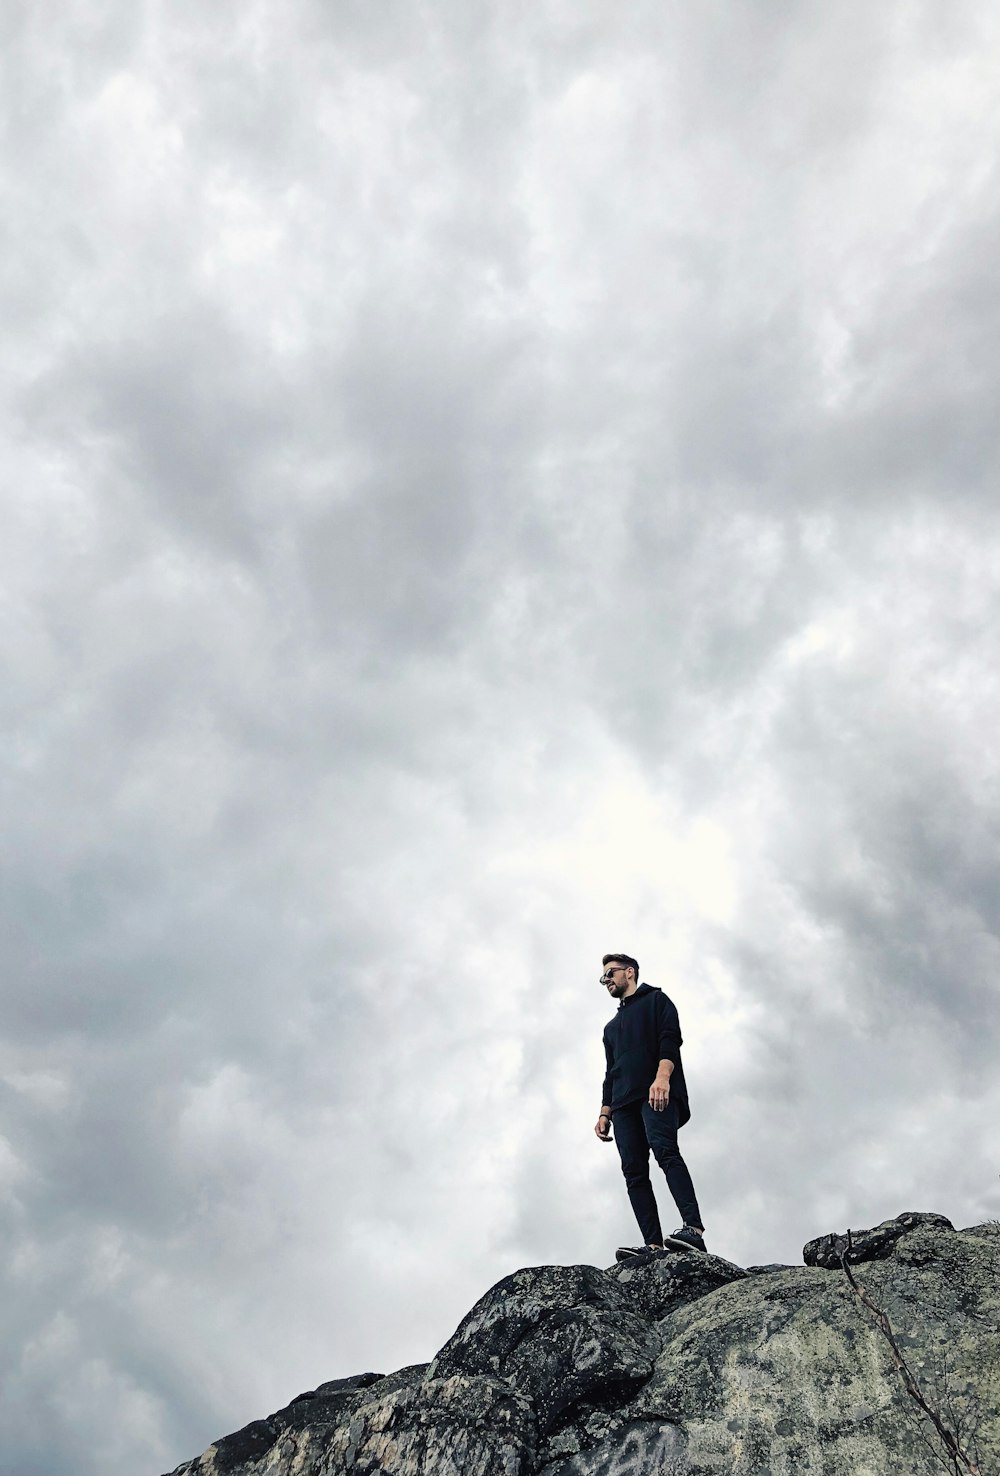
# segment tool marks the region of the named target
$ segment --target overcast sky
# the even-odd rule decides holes
[[[594,1141],[609,1003],[597,983],[602,952],[626,949],[679,1006],[694,1118],[682,1137],[714,1250],[741,1263],[798,1259],[806,1237],[927,1208],[967,1225],[1000,1214],[998,1170],[1000,431],[1000,11],[985,0],[921,3],[611,0],[222,0],[210,5],[7,1],[2,18],[3,642],[4,989],[0,1077],[1,1444],[10,1476],[154,1476],[323,1379],[429,1359],[489,1285],[523,1264],[608,1262],[635,1235],[615,1151]]]

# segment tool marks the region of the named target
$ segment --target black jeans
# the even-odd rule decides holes
[[[613,1127],[629,1197],[645,1244],[662,1244],[663,1238],[657,1206],[649,1174],[649,1149],[665,1174],[668,1187],[685,1226],[700,1227],[702,1222],[692,1180],[678,1147],[678,1107],[671,1101],[663,1111],[656,1111],[646,1102],[637,1102],[613,1111]]]

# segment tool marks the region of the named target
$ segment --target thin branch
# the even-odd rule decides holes
[[[903,1380],[907,1393],[930,1421],[947,1453],[949,1464],[956,1473],[966,1472],[970,1476],[981,1476],[979,1464],[962,1448],[961,1443],[926,1397],[917,1378],[909,1366],[898,1344],[888,1316],[876,1303],[866,1289],[856,1278],[847,1259],[851,1246],[851,1233],[848,1229],[845,1248],[839,1251],[840,1262],[856,1298],[870,1313],[888,1345],[895,1365]]]

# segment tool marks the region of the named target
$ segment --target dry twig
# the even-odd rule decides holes
[[[937,1409],[930,1403],[898,1344],[888,1315],[874,1300],[868,1291],[855,1277],[847,1258],[851,1248],[851,1232],[847,1231],[846,1248],[838,1250],[842,1268],[857,1299],[871,1315],[889,1347],[894,1364],[901,1376],[907,1393],[930,1422],[947,1454],[947,1460],[951,1469],[957,1473],[965,1472],[970,1476],[981,1476],[980,1467],[946,1423]]]

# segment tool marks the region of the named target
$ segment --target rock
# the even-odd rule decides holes
[[[644,1266],[635,1267],[626,1262],[613,1268],[609,1273],[622,1289],[630,1306],[648,1321],[659,1321],[670,1312],[724,1285],[746,1276],[747,1272],[720,1257],[693,1252],[673,1253],[658,1256]]]
[[[521,1270],[501,1281],[477,1303],[432,1363],[431,1371],[488,1374],[508,1382],[531,1397],[543,1434],[559,1426],[573,1407],[590,1397],[600,1400],[623,1399],[648,1378],[661,1344],[647,1320],[635,1311],[635,1298],[621,1289],[613,1275],[590,1266],[546,1267]]]
[[[465,1476],[516,1476],[530,1467],[535,1445],[535,1419],[530,1401],[497,1379],[454,1376],[443,1378],[428,1377],[418,1386],[409,1386],[358,1408],[348,1427],[341,1427],[317,1464],[296,1466],[295,1471],[315,1471],[317,1476],[339,1476],[344,1471],[356,1476],[384,1476],[388,1472],[427,1476],[433,1472],[461,1473]],[[287,1465],[273,1470],[276,1476],[290,1469]]]
[[[847,1232],[823,1236],[807,1243],[803,1250],[803,1260],[807,1266],[819,1266],[829,1269],[840,1269],[842,1253],[851,1264],[884,1258],[889,1255],[902,1237],[924,1224],[948,1231],[954,1230],[951,1222],[941,1215],[924,1212],[905,1212],[871,1229],[851,1232],[849,1246]]]
[[[341,1402],[338,1418],[298,1419],[302,1404],[294,1404],[296,1418],[286,1418],[292,1406],[257,1424],[264,1428],[247,1440],[245,1430],[214,1444],[199,1460],[180,1466],[172,1476],[316,1476],[336,1476],[349,1471],[354,1476],[383,1476],[387,1472],[462,1472],[469,1476],[518,1476],[534,1452],[536,1424],[530,1402],[497,1380],[481,1378],[409,1379],[395,1375],[367,1387],[336,1391]],[[328,1401],[316,1400],[319,1409]]]
[[[386,1376],[373,1372],[369,1372],[361,1374],[328,1381],[318,1386],[317,1389],[302,1397],[331,1397],[347,1391],[354,1391],[368,1387],[380,1381]]]
[[[275,1447],[289,1431],[306,1430],[315,1431],[336,1428],[346,1421],[371,1389],[372,1397],[383,1395],[398,1387],[412,1373],[421,1377],[427,1365],[420,1365],[414,1370],[404,1369],[388,1377],[370,1372],[329,1381],[294,1398],[291,1403],[263,1420],[257,1421],[213,1444],[201,1457],[178,1468],[174,1476],[242,1476],[245,1471],[261,1471],[273,1469],[270,1460]]]
[[[693,1476],[708,1472],[747,1473],[807,1471],[888,1476],[934,1470],[916,1407],[906,1394],[886,1341],[841,1274],[804,1266],[734,1283],[679,1310],[664,1323],[664,1347],[652,1376],[628,1411],[634,1420],[673,1421],[685,1431],[688,1468]],[[956,1235],[947,1220],[929,1216],[897,1235],[888,1252],[865,1268],[864,1282],[878,1304],[886,1309],[912,1366],[938,1402],[973,1418],[977,1400],[983,1412],[977,1428],[983,1468],[1000,1453],[1000,1294],[995,1241]]]
[[[431,1364],[328,1382],[213,1446],[173,1476],[772,1476],[926,1476],[947,1466],[929,1448],[927,1423],[905,1390],[885,1336],[853,1291],[832,1250],[847,1237],[830,1234],[808,1243],[803,1266],[762,1265],[749,1274],[719,1258],[685,1253],[655,1258],[642,1267],[534,1267],[506,1277],[476,1304]],[[931,1400],[976,1443],[981,1471],[1000,1468],[1000,1226],[990,1224],[957,1231],[940,1215],[908,1213],[851,1237],[856,1279],[887,1314],[899,1349]]]
[[[599,1443],[582,1452],[559,1458],[538,1468],[538,1476],[685,1476],[689,1468],[685,1453],[685,1437],[676,1425],[627,1421],[612,1423]]]
[[[269,1419],[254,1422],[215,1443],[198,1459],[183,1464],[176,1469],[174,1476],[228,1476],[256,1469],[258,1459],[264,1457],[273,1446],[278,1436],[278,1427]]]

